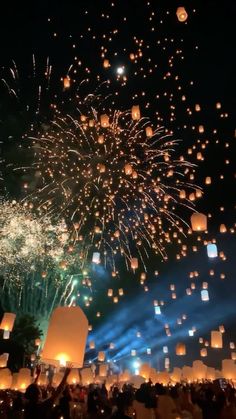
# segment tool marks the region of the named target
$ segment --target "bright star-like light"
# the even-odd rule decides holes
[[[118,69],[116,71],[118,75],[123,75],[125,70],[124,67],[120,67],[122,66],[116,68]]]

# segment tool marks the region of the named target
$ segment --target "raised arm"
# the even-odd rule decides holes
[[[51,399],[53,402],[59,397],[62,392],[64,388],[69,374],[72,368],[72,366],[70,366],[65,369],[64,375],[61,382],[54,393],[51,397]]]

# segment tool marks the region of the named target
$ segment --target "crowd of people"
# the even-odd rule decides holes
[[[86,386],[78,385],[69,386],[66,382],[70,371],[68,367],[60,384],[56,389],[50,386],[41,387],[37,384],[39,372],[34,382],[26,389],[25,393],[9,390],[0,391],[0,419],[7,419],[128,419],[132,418],[141,419],[236,419],[236,392],[232,383],[225,383],[223,387],[219,381],[189,384],[183,383],[167,386],[157,383],[153,385],[150,381],[141,385],[139,389],[135,389],[132,384],[115,384],[107,390],[106,383]]]

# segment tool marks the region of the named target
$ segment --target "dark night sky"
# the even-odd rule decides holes
[[[110,50],[111,60],[114,66],[125,63],[128,74],[132,72],[131,64],[123,50],[132,51],[133,45],[131,38],[135,35],[151,45],[149,55],[161,68],[165,68],[166,58],[165,53],[159,56],[160,51],[153,47],[156,39],[174,38],[177,46],[181,45],[178,41],[183,37],[184,63],[177,62],[177,74],[179,74],[191,107],[200,102],[202,109],[200,116],[195,113],[190,119],[175,92],[176,106],[176,119],[170,126],[179,137],[183,139],[182,148],[187,149],[196,141],[197,133],[191,129],[191,125],[205,124],[206,130],[204,136],[210,143],[205,156],[205,160],[197,171],[197,181],[202,185],[206,175],[212,176],[213,184],[206,190],[204,199],[199,202],[197,210],[214,214],[211,224],[211,235],[219,240],[219,250],[224,250],[228,256],[227,263],[216,261],[214,267],[216,274],[209,291],[211,298],[210,302],[203,307],[199,296],[186,301],[185,288],[191,282],[187,277],[189,272],[195,270],[201,271],[200,283],[209,280],[208,273],[212,266],[207,259],[205,248],[196,254],[191,251],[189,257],[180,262],[174,262],[173,254],[174,250],[170,249],[170,260],[165,266],[154,258],[150,259],[150,291],[145,295],[131,275],[124,272],[121,284],[126,283],[128,294],[123,303],[114,308],[110,302],[104,301],[104,311],[106,315],[98,322],[97,339],[102,333],[102,327],[109,327],[109,321],[115,330],[120,321],[121,311],[126,312],[131,324],[125,323],[114,339],[127,332],[128,327],[133,331],[142,329],[146,340],[141,345],[160,349],[159,342],[163,336],[163,331],[153,316],[153,300],[158,298],[168,300],[165,315],[160,322],[173,324],[180,313],[190,312],[185,330],[195,325],[200,329],[193,343],[188,344],[192,352],[190,359],[198,354],[197,338],[202,334],[209,337],[209,331],[220,324],[228,326],[227,341],[236,339],[234,310],[236,294],[235,278],[236,274],[235,260],[236,244],[235,235],[227,234],[223,240],[217,232],[219,224],[223,222],[231,227],[235,221],[235,163],[236,141],[234,137],[235,123],[235,76],[236,72],[235,47],[235,28],[236,4],[234,0],[177,1],[169,1],[149,0],[160,21],[163,15],[164,23],[152,34],[148,28],[146,21],[148,1],[138,0],[114,0],[115,8],[110,8],[111,0],[46,1],[32,2],[27,1],[17,2],[13,0],[1,7],[0,38],[0,67],[8,66],[13,58],[24,74],[30,73],[31,57],[34,52],[40,67],[49,54],[59,80],[65,73],[75,53],[91,71],[91,76],[99,73],[103,79],[108,75],[103,68],[99,52],[102,40],[92,40],[87,28],[92,26],[92,32],[98,37],[116,27],[120,29],[119,35],[115,38]],[[124,108],[131,107],[133,93],[144,90],[147,94],[145,99],[139,98],[141,106],[149,96],[151,104],[149,112],[154,114],[157,108],[161,112],[165,125],[169,125],[166,102],[162,96],[158,104],[152,99],[157,91],[162,94],[164,87],[159,76],[154,75],[146,80],[130,77],[127,87],[119,91],[118,104]],[[15,145],[18,141],[22,125],[22,117],[17,110],[7,106],[4,97],[0,97],[0,131],[3,156],[8,159],[15,155]],[[188,22],[185,26],[177,21],[175,11],[180,4],[190,9]],[[175,304],[171,301],[168,286],[173,280],[180,296]],[[229,114],[228,119],[220,119],[215,110],[216,101],[221,101],[225,112]],[[16,192],[15,182],[7,173],[7,186],[11,195]],[[176,326],[173,327],[173,339],[162,344],[173,345],[180,337],[174,333]],[[120,87],[110,69],[109,76],[117,91]],[[227,279],[223,282],[219,278],[220,272],[226,272]],[[102,12],[112,14],[110,19],[100,18]],[[137,316],[137,304],[143,311],[142,319]],[[207,364],[214,364],[216,357],[208,357]],[[103,286],[99,286],[99,303],[101,303]],[[153,273],[157,268],[161,273],[157,280]],[[216,127],[220,131],[217,137],[211,134]],[[230,165],[226,166],[223,161],[230,157]],[[223,214],[219,211],[219,206],[226,206]],[[112,57],[111,51],[118,51],[117,57]],[[226,177],[220,182],[219,176],[222,172]],[[194,87],[189,87],[189,80],[194,80]],[[227,141],[231,142],[229,149],[224,148]],[[123,16],[127,16],[127,24],[122,21]],[[171,13],[166,20],[166,9]],[[199,51],[194,50],[195,45],[199,45]],[[205,319],[210,319],[211,324],[206,324]],[[84,10],[88,10],[88,15],[84,16]],[[76,43],[76,51],[71,47]],[[218,137],[220,144],[214,143]],[[157,337],[153,331],[157,327]],[[184,124],[188,125],[187,129],[183,129]],[[197,13],[191,13],[195,7]],[[8,136],[13,136],[13,140],[9,140]],[[224,356],[229,356],[228,349]],[[84,34],[83,40],[79,35]],[[58,35],[53,37],[55,31]]]

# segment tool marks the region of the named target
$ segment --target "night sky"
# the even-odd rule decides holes
[[[138,103],[143,113],[173,132],[174,137],[181,140],[178,153],[185,153],[191,162],[198,165],[195,170],[195,182],[203,188],[205,196],[196,203],[196,210],[210,215],[206,240],[216,239],[219,252],[223,251],[226,257],[209,260],[204,243],[197,244],[197,232],[183,240],[189,250],[186,257],[176,260],[176,245],[166,248],[170,259],[164,263],[159,256],[151,255],[147,263],[148,293],[139,283],[140,273],[127,272],[120,260],[119,274],[115,288],[124,288],[125,294],[118,306],[107,298],[107,290],[114,279],[102,266],[91,268],[96,286],[94,290],[94,304],[86,311],[94,329],[91,336],[96,342],[98,348],[107,349],[110,341],[116,343],[116,350],[109,354],[110,358],[130,360],[130,349],[137,349],[137,355],[144,359],[147,346],[152,349],[154,366],[163,367],[164,354],[161,347],[168,346],[171,365],[183,365],[199,358],[199,336],[210,341],[210,331],[218,329],[219,325],[225,325],[224,348],[217,352],[210,348],[208,358],[202,360],[209,366],[219,366],[221,359],[230,358],[229,342],[236,341],[235,299],[236,295],[236,242],[234,229],[236,204],[235,195],[236,178],[235,165],[236,142],[235,111],[235,79],[236,69],[234,33],[236,5],[233,0],[220,1],[206,0],[185,2],[150,0],[100,0],[18,2],[14,1],[4,5],[1,11],[0,38],[0,56],[1,78],[5,77],[6,70],[14,59],[20,74],[19,87],[22,93],[20,102],[10,99],[4,85],[0,85],[0,144],[2,172],[1,190],[3,195],[9,199],[21,199],[26,196],[21,183],[31,178],[12,171],[12,163],[21,165],[32,156],[25,157],[19,150],[23,135],[34,118],[34,111],[25,112],[25,104],[29,103],[34,109],[34,99],[32,77],[32,56],[35,56],[37,78],[41,78],[48,55],[53,69],[49,94],[50,98],[41,102],[46,121],[50,120],[50,114],[44,108],[44,102],[54,101],[53,94],[62,91],[62,82],[72,61],[81,61],[76,77],[76,82],[89,76],[91,89],[95,89],[99,82],[109,79],[112,92],[116,92],[115,108],[126,109]],[[180,360],[174,355],[174,347],[179,340],[187,343],[187,356]],[[177,6],[185,6],[189,17],[186,23],[180,23],[175,15]],[[203,304],[200,295],[202,281],[208,282],[210,301]],[[155,316],[153,300],[165,301],[161,316]],[[127,82],[123,84],[115,72],[118,66],[124,66]],[[130,58],[130,54],[141,48],[142,55],[135,64]],[[105,58],[109,59],[111,66],[107,69],[103,68],[102,45],[106,49]],[[186,296],[186,288],[190,287],[191,282],[195,282],[196,288],[191,296]],[[176,285],[177,300],[171,299],[170,283]],[[184,312],[188,318],[178,327],[176,321]],[[218,233],[221,222],[227,226],[227,234]],[[168,322],[172,335],[167,338],[164,326]],[[194,337],[188,337],[188,331],[195,326],[197,330]],[[198,161],[195,156],[200,150],[204,156],[204,161]],[[196,271],[200,274],[197,278],[189,279],[189,273]],[[205,176],[211,176],[212,185],[205,185]],[[203,125],[205,129],[203,135],[198,132],[198,125]],[[68,100],[60,92],[57,100]],[[167,63],[173,55],[173,69]],[[206,149],[201,149],[201,144],[208,141]],[[141,40],[142,47],[137,46],[135,39]],[[99,319],[95,316],[98,310],[103,314]],[[191,156],[186,152],[195,145]],[[201,112],[195,110],[196,103],[200,105]],[[191,251],[194,245],[198,246],[198,252]],[[88,352],[88,358],[92,359],[96,355]],[[164,77],[169,71],[173,71],[174,75]],[[221,109],[216,109],[217,102],[221,102]],[[209,274],[210,269],[214,269],[214,277]],[[175,105],[173,119],[171,105]],[[135,337],[140,330],[142,338]],[[223,272],[226,279],[219,278]],[[73,102],[67,106],[73,108]]]

